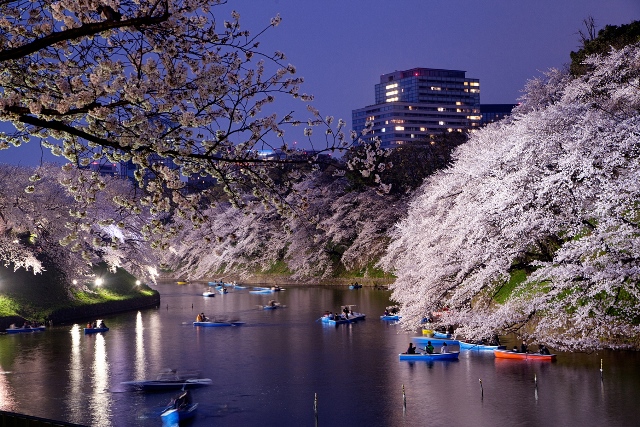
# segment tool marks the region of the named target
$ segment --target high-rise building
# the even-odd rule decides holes
[[[501,120],[510,115],[511,115],[512,111],[518,104],[481,104],[481,126],[484,126],[490,123]]]
[[[365,128],[367,122],[373,122],[372,132],[366,135],[363,139],[369,141],[378,136],[384,148],[396,147],[409,142],[448,132],[461,132],[470,131],[480,126],[480,86],[479,79],[467,78],[465,71],[423,68],[413,69],[384,74],[380,78],[380,83],[375,85],[375,104],[352,111],[352,125],[354,130],[359,133]]]

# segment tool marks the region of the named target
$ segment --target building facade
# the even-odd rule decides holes
[[[503,119],[512,114],[512,110],[519,104],[481,104],[481,127],[486,125]]]
[[[375,85],[375,104],[352,111],[352,128],[360,134],[365,128],[368,121],[373,123],[372,132],[364,136],[363,140],[370,141],[375,137],[380,138],[383,148],[391,148],[446,132],[467,132],[479,127],[481,119],[480,106],[480,79],[466,78],[466,71],[423,68],[412,69],[385,74],[380,77],[380,83]]]

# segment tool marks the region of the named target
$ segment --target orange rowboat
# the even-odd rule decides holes
[[[538,361],[552,361],[556,359],[556,355],[554,354],[527,353],[516,352],[509,350],[499,350],[497,349],[493,351],[496,358],[507,359],[533,360]]]

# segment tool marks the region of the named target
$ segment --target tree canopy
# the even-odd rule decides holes
[[[563,349],[621,348],[638,345],[640,334],[640,178],[640,89],[640,43],[585,59],[591,71],[574,79],[564,71],[551,70],[544,79],[529,81],[524,98],[510,119],[490,125],[476,133],[454,153],[454,165],[428,179],[410,205],[408,215],[400,223],[382,265],[396,274],[392,297],[401,304],[405,327],[416,327],[427,313],[442,312],[441,323],[460,325],[459,332],[470,338],[490,337],[493,333],[515,332],[524,337]]]
[[[352,141],[344,132],[345,122],[322,116],[312,107],[308,107],[307,118],[298,119],[290,112],[280,116],[269,110],[278,96],[308,101],[313,97],[300,91],[302,80],[282,52],[263,52],[260,47],[260,35],[280,23],[278,15],[260,31],[253,33],[241,28],[239,14],[234,11],[225,19],[219,15],[229,13],[223,0],[153,0],[131,1],[8,0],[0,3],[0,121],[13,123],[16,131],[0,133],[0,150],[37,141],[65,160],[64,172],[86,167],[93,161],[128,162],[134,169],[139,188],[135,202],[120,197],[115,202],[122,208],[139,209],[138,201],[159,219],[145,236],[164,246],[173,233],[164,227],[163,215],[178,215],[189,219],[196,226],[205,220],[200,211],[200,195],[184,192],[186,176],[212,176],[227,193],[232,203],[241,203],[243,192],[248,191],[280,208],[290,184],[285,178],[274,183],[270,169],[289,163],[308,163],[316,158],[298,156],[287,142],[285,132],[294,131],[311,139],[313,126],[322,125],[324,130],[320,145],[312,147],[315,154],[346,148]],[[97,181],[90,174],[81,185],[66,178],[67,189],[76,200],[91,201]],[[260,154],[265,148],[280,154],[269,157]],[[298,125],[306,125],[305,129],[287,129]]]

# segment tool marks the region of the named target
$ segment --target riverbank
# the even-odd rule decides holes
[[[94,319],[100,317],[127,311],[160,306],[160,295],[158,291],[140,283],[137,278],[125,271],[120,269],[113,273],[109,272],[105,266],[96,266],[94,281],[72,286],[68,283],[67,278],[54,268],[48,269],[45,273],[37,275],[23,270],[14,271],[10,268],[0,268],[0,282],[3,286],[0,290],[0,331],[7,329],[11,324],[22,325],[27,321],[49,324],[63,324]]]

